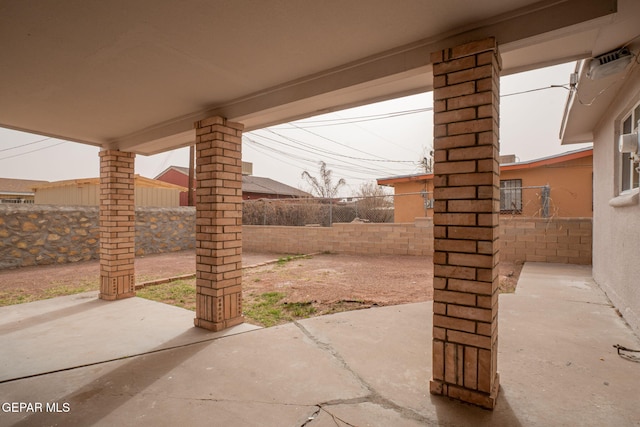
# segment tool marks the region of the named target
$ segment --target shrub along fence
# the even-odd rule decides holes
[[[99,241],[98,208],[94,207],[0,204],[0,269],[36,265],[74,262],[98,258]],[[418,218],[413,223],[334,223],[332,227],[309,226],[304,227],[243,225],[243,249],[247,251],[297,254],[328,251],[336,253],[432,256],[433,252],[433,226],[431,218]],[[500,227],[500,259],[508,261],[530,261],[591,264],[592,218],[524,218],[517,216],[502,216]],[[194,207],[158,208],[136,208],[136,256],[195,248],[195,211]]]

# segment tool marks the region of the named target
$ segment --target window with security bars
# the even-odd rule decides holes
[[[501,213],[505,213],[518,214],[522,213],[522,179],[514,179],[510,180],[500,180],[500,209]]]
[[[640,175],[636,169],[637,165],[634,165],[634,163],[630,153],[621,153],[620,174],[620,191],[623,192],[640,187]],[[622,134],[627,134],[638,130],[638,122],[640,119],[640,104],[638,104],[622,122]]]

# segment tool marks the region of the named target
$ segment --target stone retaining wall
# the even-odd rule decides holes
[[[0,269],[82,261],[99,258],[99,239],[98,208],[80,206],[24,205],[2,204],[0,208]],[[136,256],[195,248],[195,209],[186,207],[162,208],[136,208]]]
[[[0,269],[35,265],[74,262],[97,258],[99,237],[98,216],[98,208],[84,208],[60,206],[32,205],[4,205],[0,206]]]
[[[99,239],[98,208],[92,207],[0,204],[0,269],[36,265],[74,262],[98,258]],[[243,250],[248,251],[280,253],[308,253],[328,251],[338,253],[432,256],[433,252],[433,226],[431,218],[417,218],[415,223],[374,224],[370,223],[340,223],[325,227],[243,226]],[[502,216],[500,220],[500,259],[508,261],[531,261],[579,264],[591,264],[592,218],[565,218],[539,219]],[[195,248],[195,209],[191,207],[165,208],[136,208],[136,256]]]

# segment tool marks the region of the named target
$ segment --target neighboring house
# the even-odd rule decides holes
[[[242,190],[243,194],[243,200],[291,198],[312,197],[312,195],[300,190],[269,178],[251,176],[252,168],[252,163],[243,162]],[[185,167],[175,166],[169,166],[154,179],[187,187],[189,179],[189,169]],[[187,206],[188,194],[185,192],[180,195],[180,206]],[[194,176],[193,186],[194,190],[196,186],[196,180]]]
[[[0,178],[0,203],[14,203],[18,204],[27,203],[34,203],[34,193],[33,188],[34,186],[48,183],[48,181],[36,180],[29,180],[5,178]]]
[[[377,179],[378,185],[389,186],[394,188],[394,222],[398,223],[407,222],[412,222],[418,217],[433,217],[433,191],[434,187],[433,178],[434,174],[416,174]]]
[[[250,176],[243,176],[242,188],[243,192],[243,200],[251,200],[268,198],[269,199],[296,198],[303,198],[312,197],[311,194],[269,178]]]
[[[529,161],[515,162],[515,156],[503,156],[502,160],[507,162],[500,165],[501,213],[537,217],[592,217],[593,193],[593,149],[587,148]],[[412,222],[416,217],[433,216],[433,174],[420,174],[379,179],[377,184],[395,187],[395,222]]]
[[[588,148],[523,162],[503,163],[500,167],[501,213],[538,217],[593,217],[593,148]]]
[[[35,204],[67,205],[98,206],[100,201],[99,178],[87,178],[52,182],[38,185],[33,188],[35,195]],[[180,194],[186,189],[180,186],[135,175],[135,206],[175,207],[179,206]]]
[[[620,152],[619,139],[622,134],[637,134],[627,138],[631,142],[638,142],[638,122],[640,118],[640,66],[637,60],[637,53],[640,48],[640,41],[637,36],[634,44],[620,47],[605,60],[600,57],[580,62],[577,67],[577,83],[569,95],[561,132],[562,144],[593,142],[594,156],[593,269],[593,278],[605,291],[613,303],[636,332],[640,332],[640,209],[639,193],[640,179],[637,147],[631,147],[624,151],[636,151],[635,155]]]

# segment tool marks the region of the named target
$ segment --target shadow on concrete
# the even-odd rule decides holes
[[[159,380],[174,368],[185,362],[208,346],[212,342],[201,342],[190,344],[184,344],[185,335],[190,335],[191,331],[187,331],[182,334],[163,344],[157,348],[143,354],[132,356],[127,360],[99,363],[100,369],[108,370],[104,374],[79,389],[60,397],[56,401],[68,403],[71,410],[67,412],[35,412],[18,422],[13,426],[58,425],[70,426],[79,425],[94,425],[141,392],[155,382]],[[149,359],[153,354],[153,361]]]
[[[447,397],[441,396],[430,395],[430,399],[431,403],[435,409],[439,425],[461,425],[522,427],[523,425],[509,403],[509,399],[508,394],[501,384],[496,406],[493,410],[489,410],[461,402]]]
[[[81,303],[39,314],[8,323],[0,324],[0,336],[15,332],[18,329],[23,330],[65,317],[71,316],[85,311],[93,309],[102,304],[107,303],[99,299],[92,299]]]

